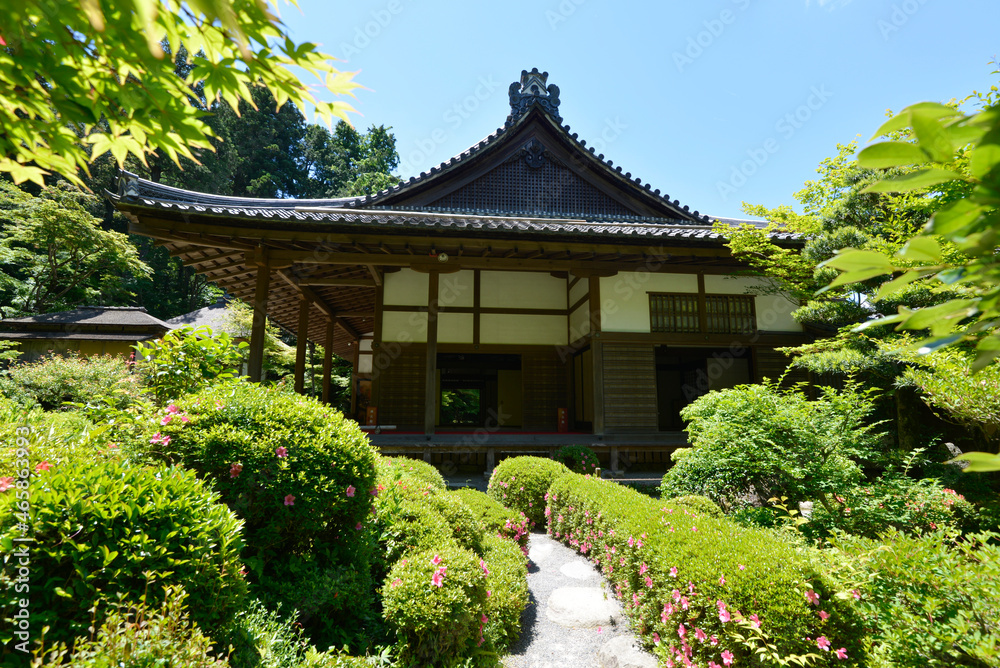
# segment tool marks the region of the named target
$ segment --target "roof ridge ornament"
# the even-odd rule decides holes
[[[509,124],[514,122],[529,110],[533,105],[537,105],[551,116],[558,121],[562,120],[558,110],[560,102],[559,97],[559,88],[555,84],[547,85],[548,72],[539,72],[537,68],[533,68],[530,72],[522,70],[520,81],[511,83],[509,90],[509,95],[511,110],[507,120]]]

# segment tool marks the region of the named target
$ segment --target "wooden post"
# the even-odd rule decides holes
[[[428,302],[427,319],[426,374],[424,428],[426,436],[434,433],[435,429],[437,401],[436,382],[437,360],[438,304],[439,272],[430,272],[429,277]]]
[[[593,384],[593,434],[602,436],[604,432],[604,383],[603,360],[603,343],[601,339],[602,325],[600,285],[600,278],[592,275],[589,279],[589,298]]]
[[[255,291],[253,307],[253,317],[248,358],[248,375],[251,382],[259,383],[262,379],[264,343],[266,328],[267,310],[269,291],[270,268],[262,251],[257,262]]]
[[[375,291],[375,313],[373,325],[372,360],[370,407],[377,408],[380,404],[380,379],[382,368],[388,361],[380,358],[382,351],[382,332],[384,289],[384,285],[378,285]]]
[[[708,334],[708,323],[707,304],[705,284],[705,276],[702,272],[697,275],[698,285],[698,303],[699,325],[699,332],[702,334]]]
[[[298,322],[296,333],[296,357],[294,375],[294,388],[296,393],[304,394],[304,379],[306,351],[308,338],[309,312],[311,305],[309,301],[304,297],[300,296],[300,302]]]
[[[332,352],[334,336],[334,331],[335,323],[331,318],[326,325],[324,344],[323,376],[322,399],[323,403],[329,405],[330,403],[330,392],[332,372]]]
[[[357,414],[357,400],[358,378],[359,368],[360,346],[360,339],[354,341],[353,345],[354,349],[353,366],[351,375],[350,396],[350,414],[352,418]]]

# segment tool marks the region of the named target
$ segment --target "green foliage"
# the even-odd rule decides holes
[[[218,636],[231,624],[247,593],[240,565],[240,522],[192,472],[178,468],[151,469],[135,467],[113,459],[100,463],[71,460],[49,469],[36,466],[30,481],[30,508],[26,516],[19,508],[25,491],[15,486],[0,495],[0,542],[4,555],[4,569],[0,579],[0,605],[6,631],[1,639],[9,648],[17,600],[23,597],[16,579],[19,544],[12,541],[25,535],[18,523],[28,523],[34,541],[30,548],[31,571],[45,577],[31,580],[32,628],[51,627],[46,641],[71,643],[75,637],[85,636],[92,620],[91,608],[97,605],[97,626],[103,623],[108,606],[120,597],[133,604],[145,596],[146,605],[157,606],[164,602],[168,585],[184,585],[193,622],[207,632]]]
[[[122,408],[135,401],[139,393],[138,378],[132,374],[130,364],[121,358],[109,355],[99,356],[82,356],[72,353],[65,356],[53,354],[33,362],[15,365],[0,374],[0,394],[5,396],[25,406],[39,406],[47,410],[64,410],[66,403],[86,404]]]
[[[65,310],[83,304],[124,305],[131,297],[125,285],[126,277],[145,279],[150,273],[150,268],[142,262],[125,234],[104,230],[89,209],[97,201],[94,196],[82,193],[76,187],[63,183],[44,188],[39,196],[34,196],[5,181],[0,181],[0,307],[4,307],[7,318],[19,313],[34,314]],[[4,62],[9,57],[0,47],[0,81],[3,77]],[[0,134],[0,150],[11,137],[6,134]],[[0,153],[0,172],[4,171],[4,153]]]
[[[473,655],[485,639],[483,633],[488,620],[487,587],[488,578],[476,555],[456,546],[443,545],[439,548],[412,553],[395,564],[388,575],[382,591],[385,620],[395,634],[401,648],[400,660],[422,666],[451,666],[459,659]]]
[[[717,504],[707,497],[698,495],[684,495],[663,500],[672,504],[682,506],[687,509],[709,517],[723,517],[724,514]]]
[[[309,126],[306,131],[302,152],[306,175],[300,197],[321,198],[373,194],[400,181],[390,173],[398,166],[399,158],[391,128],[383,126],[371,126],[366,133],[361,133],[346,123],[338,122],[332,133],[322,126]]]
[[[595,452],[589,447],[581,445],[564,446],[556,450],[553,455],[553,459],[563,464],[573,472],[589,475],[594,474],[599,467],[597,456]]]
[[[129,154],[144,162],[148,154],[160,150],[176,163],[182,157],[197,161],[191,148],[211,149],[211,128],[203,122],[205,102],[222,99],[235,108],[241,100],[251,100],[251,87],[264,87],[273,94],[279,106],[290,103],[302,109],[314,105],[317,115],[330,123],[334,115],[345,119],[350,106],[342,101],[322,101],[292,73],[299,67],[321,78],[323,89],[337,95],[352,91],[351,74],[339,72],[329,64],[331,57],[317,51],[315,45],[294,43],[268,4],[242,0],[208,4],[163,0],[152,5],[28,2],[9,8],[0,58],[0,81],[9,93],[0,115],[4,134],[0,139],[0,171],[11,173],[16,183],[28,179],[40,183],[49,169],[79,183],[77,171],[86,171],[88,163],[109,151],[120,168]],[[186,79],[176,75],[174,60],[164,57],[164,41],[172,54],[192,54]]]
[[[503,460],[495,469],[488,485],[488,493],[491,497],[507,507],[525,514],[530,520],[529,529],[544,522],[545,496],[551,483],[559,476],[570,471],[562,463],[537,457],[514,457]]]
[[[467,506],[462,498],[454,494],[438,491],[426,495],[426,503],[451,527],[454,539],[458,545],[480,556],[484,555],[483,536],[485,529],[471,509]]]
[[[732,652],[735,665],[796,663],[814,665],[864,665],[859,620],[835,583],[816,568],[804,554],[766,530],[742,527],[721,518],[707,516],[675,504],[654,500],[612,482],[569,473],[556,479],[549,490],[549,534],[573,547],[601,567],[645,645],[652,645],[661,662],[671,660],[683,664],[682,642],[691,648],[693,662],[721,661],[722,652]],[[817,646],[820,635],[830,641],[833,652],[843,647],[848,659],[838,660]],[[830,613],[824,620],[818,612]]]
[[[870,395],[850,387],[841,392],[825,387],[817,400],[809,400],[801,390],[783,390],[773,383],[746,385],[705,395],[683,409],[682,415],[689,423],[687,429],[692,447],[674,453],[675,464],[664,477],[661,492],[664,497],[692,494],[705,495],[726,509],[785,495],[795,501],[817,498],[824,502],[828,494],[841,493],[861,480],[861,469],[854,459],[868,452],[873,444],[872,426],[865,421],[873,409]]]
[[[300,629],[295,626],[293,618],[282,616],[280,607],[275,610],[269,610],[256,598],[238,613],[230,640],[233,647],[229,657],[229,664],[234,668],[298,668],[309,646]]]
[[[108,615],[94,637],[78,641],[68,657],[65,647],[60,647],[35,660],[33,666],[60,664],[70,668],[116,668],[120,666],[182,666],[186,668],[226,668],[230,665],[225,658],[213,657],[211,641],[198,627],[191,624],[184,602],[186,595],[182,587],[177,585],[165,588],[162,606],[152,607],[144,602],[119,604]]]
[[[845,569],[859,584],[859,612],[865,625],[872,629],[867,665],[873,668],[941,668],[955,666],[1000,667],[1000,592],[995,584],[1000,578],[1000,553],[995,534],[978,534],[959,538],[954,529],[942,529],[913,537],[891,532],[878,541],[841,535],[835,543],[843,552]]]
[[[463,488],[450,492],[462,500],[481,524],[487,535],[495,535],[513,541],[519,546],[523,553],[527,555],[528,543],[530,532],[528,526],[530,520],[521,512],[512,510],[504,506],[486,494],[477,490],[469,488]]]
[[[447,488],[446,482],[440,472],[432,465],[424,461],[400,456],[393,458],[381,458],[378,463],[380,471],[384,471],[389,478],[394,478],[396,473],[402,476],[415,479],[429,485],[435,489],[442,490]]]
[[[487,535],[483,540],[485,550],[483,560],[488,573],[486,578],[487,596],[485,613],[489,619],[484,633],[488,642],[501,654],[520,638],[521,624],[521,617],[529,602],[529,595],[527,583],[527,557],[515,544],[496,535]]]
[[[166,333],[161,339],[138,343],[135,347],[139,357],[136,365],[146,387],[158,405],[162,406],[187,394],[198,391],[211,383],[234,377],[233,371],[242,359],[241,349],[248,347],[246,341],[236,344],[227,332],[213,334],[209,327],[194,328],[187,326]]]

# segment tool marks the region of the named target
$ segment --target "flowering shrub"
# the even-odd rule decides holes
[[[526,556],[530,533],[528,528],[529,520],[523,513],[511,510],[499,503],[488,495],[471,488],[463,488],[450,492],[465,503],[480,522],[487,534],[494,534],[500,537],[514,541]]]
[[[139,378],[132,374],[129,363],[122,358],[109,355],[82,357],[75,353],[71,353],[66,356],[51,354],[34,362],[15,365],[0,375],[0,393],[25,406],[39,406],[47,410],[64,410],[66,402],[100,404],[121,408],[136,400],[139,394]]]
[[[166,459],[178,459],[198,472],[199,476],[213,481],[222,498],[244,520],[248,562],[260,576],[266,562],[310,549],[316,540],[339,542],[356,540],[358,525],[368,517],[375,488],[375,464],[377,455],[356,423],[314,400],[242,382],[234,381],[201,391],[163,409],[151,441]]]
[[[137,368],[147,391],[160,407],[187,394],[200,390],[212,383],[235,377],[235,371],[242,359],[242,350],[250,345],[245,342],[236,343],[226,331],[215,333],[207,326],[198,327],[186,326],[166,333],[162,338],[146,342],[140,342],[134,346],[139,355]]]
[[[869,665],[873,668],[914,668],[962,666],[1000,666],[1000,587],[1000,553],[995,534],[979,534],[960,537],[954,529],[943,528],[917,536],[890,532],[877,541],[842,534],[836,541],[845,554],[845,564],[858,584],[859,596],[858,606],[864,624],[872,629]]]
[[[484,548],[482,540],[485,531],[482,524],[461,497],[451,493],[440,491],[436,491],[428,495],[427,501],[435,513],[439,514],[451,528],[453,536],[457,544],[482,557]]]
[[[131,466],[113,459],[105,462],[73,461],[50,467],[37,466],[31,484],[29,522],[34,540],[30,548],[31,573],[41,574],[31,580],[32,628],[51,627],[45,641],[71,644],[76,637],[86,636],[92,621],[91,607],[97,604],[97,626],[103,623],[109,603],[116,603],[118,595],[135,604],[144,594],[148,605],[157,606],[164,601],[166,586],[179,583],[186,588],[191,618],[201,629],[213,634],[229,627],[246,594],[240,559],[240,521],[193,472],[178,468],[152,469]],[[17,544],[12,541],[23,536],[15,511],[19,489],[15,486],[0,494],[0,535],[5,565],[0,577],[0,615],[4,620],[1,642],[10,642],[17,600],[25,596],[17,591]]]
[[[391,458],[380,458],[379,463],[380,470],[385,469],[390,478],[394,476],[388,471],[399,471],[401,475],[417,479],[432,486],[437,489],[443,490],[447,488],[444,478],[434,466],[424,461],[400,456]]]
[[[874,538],[890,528],[908,534],[918,534],[955,524],[956,512],[972,512],[972,507],[961,494],[944,487],[935,479],[927,478],[917,480],[898,473],[887,473],[871,484],[859,487],[834,496],[829,509],[816,503],[810,522],[801,527],[807,535],[826,536],[835,528],[852,534]]]
[[[421,666],[452,666],[461,658],[472,656],[485,641],[484,630],[489,621],[487,602],[488,577],[479,557],[453,544],[430,550],[414,552],[395,564],[386,578],[382,591],[385,620],[396,635],[402,661]]]
[[[562,464],[552,460],[536,457],[516,457],[503,460],[495,469],[488,484],[488,495],[507,507],[525,514],[531,522],[529,528],[544,523],[545,495],[551,483],[559,476],[570,471]]]
[[[847,598],[792,547],[765,531],[738,526],[722,518],[709,517],[680,505],[654,500],[611,482],[569,473],[555,480],[548,493],[549,534],[577,549],[603,570],[637,631],[666,665],[748,665],[760,660],[809,662],[813,665],[860,665],[864,660],[858,621]]]
[[[485,632],[488,642],[501,654],[520,637],[521,616],[529,601],[527,581],[527,557],[513,542],[503,539],[496,535],[488,534],[483,538],[484,548],[483,567],[487,572],[487,590],[486,614],[489,620]]]
[[[597,456],[595,452],[589,447],[581,445],[561,447],[554,452],[553,457],[555,460],[563,464],[573,472],[589,475],[594,474],[599,467]]]

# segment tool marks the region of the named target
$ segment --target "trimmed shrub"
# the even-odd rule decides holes
[[[504,506],[483,492],[470,488],[461,488],[450,493],[460,497],[480,522],[487,534],[495,534],[501,537],[515,542],[526,556],[530,533],[528,528],[529,520],[522,512],[512,510]]]
[[[882,536],[878,541],[842,535],[837,544],[844,552],[846,570],[855,581],[860,581],[858,606],[864,623],[871,629],[871,648],[867,665],[871,668],[942,668],[954,666],[1000,667],[1000,588],[1000,553],[995,534],[980,534],[960,537],[954,529],[941,529],[918,536],[909,536],[894,532]]]
[[[131,373],[130,364],[122,358],[109,355],[84,357],[72,352],[65,356],[53,354],[30,363],[16,364],[0,375],[0,393],[25,406],[39,406],[46,410],[66,410],[65,403],[100,404],[123,408],[139,397],[139,378]]]
[[[483,556],[483,544],[482,540],[485,529],[475,515],[459,496],[441,491],[434,491],[427,495],[427,501],[432,507],[434,512],[438,513],[452,529],[453,537],[460,546],[471,551],[479,556]]]
[[[317,539],[338,544],[357,540],[357,527],[369,514],[375,490],[375,465],[377,454],[355,422],[312,399],[271,390],[255,384],[233,381],[198,392],[164,409],[158,433],[152,439],[168,459],[177,459],[214,483],[224,501],[244,519],[248,561],[260,575],[264,562],[309,550]]]
[[[488,484],[488,495],[507,507],[525,514],[531,522],[529,529],[544,522],[545,495],[553,481],[559,476],[569,472],[565,465],[552,460],[536,457],[516,457],[503,460],[495,469]]]
[[[113,666],[182,666],[186,668],[224,668],[230,665],[226,659],[212,657],[211,641],[198,627],[191,624],[183,603],[185,595],[181,586],[167,587],[162,607],[152,610],[145,603],[122,605],[110,612],[95,637],[77,642],[67,663],[65,647],[58,647],[47,655],[44,661],[45,665],[61,664],[69,668],[107,668]]]
[[[858,619],[833,582],[796,551],[764,530],[741,527],[721,518],[710,517],[652,499],[611,482],[569,473],[552,483],[548,497],[549,533],[572,546],[602,568],[631,619],[635,630],[663,661],[725,664],[727,657],[739,666],[758,662],[758,654],[774,662],[798,657],[822,665],[857,665],[864,662]],[[833,656],[840,650],[849,658],[839,661]]]
[[[46,642],[72,643],[74,638],[85,636],[93,618],[89,609],[97,604],[97,625],[103,624],[108,602],[116,602],[119,595],[132,604],[144,597],[149,606],[159,606],[165,599],[165,588],[174,583],[186,587],[191,620],[211,634],[229,628],[247,593],[238,552],[242,546],[239,520],[193,472],[178,468],[155,469],[137,468],[115,460],[99,463],[71,461],[46,471],[43,466],[33,475],[28,523],[34,540],[30,549],[31,570],[45,577],[31,582],[32,628],[52,627]],[[23,491],[15,486],[0,495],[0,540],[4,553],[4,569],[0,577],[0,605],[5,628],[9,630],[19,597],[16,579],[19,544],[12,541],[23,536],[17,504]],[[0,641],[9,642],[10,631]]]
[[[581,445],[576,445],[572,446],[564,446],[556,450],[553,455],[554,460],[563,464],[573,472],[588,475],[593,475],[599,467],[597,456],[595,452],[589,447]]]
[[[485,635],[490,644],[500,653],[505,652],[520,636],[522,614],[529,602],[529,595],[527,581],[527,559],[516,544],[497,535],[488,535],[482,539],[485,547],[484,568],[488,570],[486,581],[487,590],[486,613],[489,621],[486,626]]]
[[[459,659],[472,656],[484,641],[484,627],[489,622],[487,612],[487,576],[478,556],[454,545],[444,545],[438,548],[413,553],[396,563],[388,575],[382,592],[385,620],[395,633],[400,649],[400,660],[422,666],[451,666]]]
[[[871,451],[875,441],[866,418],[874,411],[874,404],[867,394],[848,388],[840,392],[822,386],[820,399],[809,400],[802,391],[782,389],[771,381],[756,385],[746,385],[703,395],[682,410],[692,448],[677,450],[673,456],[675,464],[663,478],[661,492],[664,498],[695,494],[709,497],[727,511],[743,505],[760,505],[773,497],[787,497],[792,503],[842,493],[861,480],[861,469],[855,460]]]
[[[707,497],[698,495],[686,495],[664,500],[668,503],[684,507],[706,516],[722,518],[724,514],[717,504]]]
[[[388,471],[399,471],[401,475],[416,479],[428,484],[437,489],[443,490],[447,488],[447,484],[440,472],[432,465],[424,461],[400,456],[392,458],[380,458],[379,463],[380,469],[385,469],[389,478],[395,477]]]

